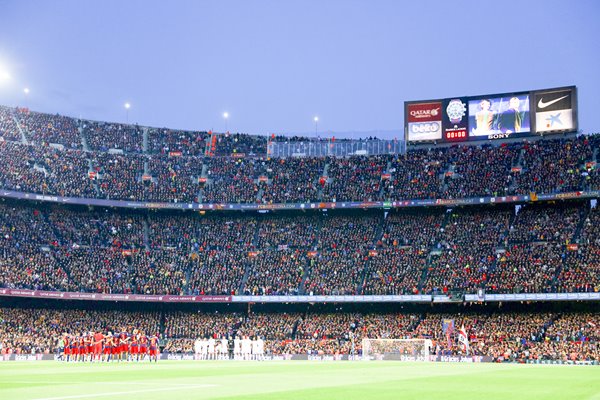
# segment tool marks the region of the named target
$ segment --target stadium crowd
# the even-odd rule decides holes
[[[597,164],[600,135],[518,142],[496,146],[487,145],[475,146],[457,145],[449,147],[409,150],[402,155],[353,156],[345,158],[318,157],[269,159],[264,150],[267,139],[248,135],[226,135],[179,131],[102,122],[82,121],[62,116],[20,111],[4,107],[0,111],[0,132],[5,141],[0,149],[0,157],[7,162],[0,173],[0,188],[55,195],[141,201],[225,203],[273,203],[335,201],[362,201],[523,195],[600,189]],[[211,137],[215,137],[214,151],[205,152],[210,146]],[[48,146],[51,144],[63,145],[65,149]],[[22,143],[21,130],[28,144]]]
[[[115,149],[120,150],[126,153],[143,153],[143,133],[141,128],[136,125],[132,125],[115,123],[90,121],[83,121],[83,130],[85,139],[90,150],[105,152],[111,149]]]
[[[491,293],[574,292],[600,292],[600,212],[587,201],[532,204],[517,207],[467,208],[407,211],[321,212],[314,214],[239,215],[235,214],[149,213],[13,203],[4,199],[0,205],[0,287],[63,291],[189,295],[225,294],[230,295],[370,295],[475,293],[480,287]],[[368,201],[522,195],[590,190],[600,190],[600,134],[497,145],[435,147],[411,150],[401,155],[268,159],[266,137],[139,127],[135,125],[88,121],[0,106],[0,188],[44,195],[158,202],[259,203]],[[0,337],[5,352],[54,352],[56,345],[53,338],[66,326],[90,330],[123,325],[143,326],[168,338],[166,351],[190,351],[197,335],[219,337],[236,335],[265,337],[270,354],[296,352],[349,353],[352,333],[359,350],[361,337],[405,338],[424,337],[436,339],[438,351],[458,354],[462,351],[458,343],[445,337],[440,320],[455,318],[455,326],[466,325],[474,354],[490,355],[499,360],[550,359],[598,359],[598,317],[594,314],[475,314],[463,316],[340,313],[334,314],[281,314],[123,313],[99,311],[0,309]]]
[[[180,156],[185,156],[200,157],[204,155],[206,150],[206,143],[208,139],[208,133],[204,132],[184,131],[154,128],[148,128],[148,153],[153,154]],[[179,152],[182,154],[177,154]]]
[[[80,121],[75,119],[58,115],[54,115],[35,112],[31,112],[28,110],[18,109],[16,114],[21,128],[25,133],[26,138],[36,144],[43,145],[48,145],[52,143],[62,145],[68,148],[78,149],[82,148],[81,136],[79,130]]]
[[[533,360],[600,361],[600,320],[596,312],[551,313],[497,312],[480,313],[472,312],[453,314],[366,313],[354,312],[317,313],[313,312],[300,313],[268,312],[259,313],[178,311],[146,312],[142,311],[23,308],[0,308],[0,340],[3,354],[59,353],[62,336],[66,333],[74,334],[136,327],[145,332],[159,335],[162,339],[163,352],[172,353],[193,352],[195,338],[207,338],[262,337],[266,344],[266,354],[340,354],[361,353],[362,338],[399,339],[416,338],[433,340],[432,354],[448,355],[476,355],[492,357],[496,361],[524,362]],[[460,327],[465,329],[469,345],[468,351],[457,339]]]
[[[247,215],[225,214],[115,212],[107,209],[85,210],[60,206],[25,205],[8,202],[0,205],[0,250],[4,256],[0,260],[0,287],[109,293],[128,293],[192,295],[215,294],[249,294],[260,295],[291,294],[325,295],[366,294],[370,295],[475,293],[481,287],[492,293],[573,292],[600,292],[598,272],[600,244],[597,239],[598,211],[586,202],[527,206],[516,212],[514,208],[468,208],[443,211],[367,212],[363,215],[327,212],[316,215]]]

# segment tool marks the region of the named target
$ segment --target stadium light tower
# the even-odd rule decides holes
[[[319,118],[320,117],[316,116],[313,119],[313,120],[315,124],[315,137],[317,137],[318,128],[318,124]]]
[[[129,109],[131,108],[131,104],[128,102],[127,101],[124,105],[124,107],[126,111],[126,122],[128,125],[128,119]]]
[[[228,112],[224,112],[223,115],[223,117],[225,121],[226,125],[226,130],[224,131],[228,132],[228,124],[229,114]]]
[[[27,87],[26,86],[23,90],[24,96],[24,105],[25,107],[29,107],[28,103],[28,99],[30,91],[31,90]]]

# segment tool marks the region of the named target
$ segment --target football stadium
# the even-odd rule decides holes
[[[23,87],[36,70],[2,62],[9,49],[25,49],[29,33],[20,42],[10,25],[29,12],[37,38],[51,14],[60,21],[70,14],[113,12],[114,3],[106,8],[61,3],[41,13],[49,4],[7,2],[5,28],[20,46],[0,48],[0,398],[20,400],[115,399],[396,399],[400,398],[491,399],[600,399],[600,136],[583,116],[599,83],[565,73],[569,80],[526,74],[522,81],[474,86],[451,83],[420,87],[405,76],[396,78],[412,89],[394,105],[396,125],[389,131],[343,134],[322,126],[325,117],[313,112],[303,133],[294,133],[295,117],[289,117],[290,130],[254,133],[225,110],[196,128],[181,129],[178,107],[137,111],[137,105],[168,94],[147,95],[145,78],[127,88],[131,92],[116,115],[100,107],[105,84],[89,80],[91,99],[75,98],[76,89],[37,95],[33,86]],[[331,2],[324,11],[383,23],[383,12],[364,2],[351,3],[369,15],[351,16],[345,2]],[[272,13],[271,18],[315,8],[310,2],[270,8],[259,0],[245,11]],[[232,4],[175,4],[217,16],[233,10]],[[100,27],[86,21],[85,33],[102,45],[111,41]],[[146,17],[160,8],[124,2],[124,16],[136,10]],[[231,95],[237,105],[252,108],[254,102],[241,93]],[[46,33],[72,44],[75,39],[63,37],[58,23]],[[338,116],[360,126],[355,110]],[[584,3],[590,17],[600,16],[598,6]],[[333,85],[326,88],[340,102],[345,95]],[[311,35],[294,25],[284,35]],[[393,12],[403,8],[396,4],[381,2]],[[241,36],[243,24],[225,35]],[[332,34],[333,42],[341,46],[348,41]],[[126,50],[141,58],[141,47]],[[263,81],[266,94],[276,90]],[[293,53],[305,44],[289,45]],[[85,54],[65,44],[80,58]],[[156,68],[165,68],[158,56]]]

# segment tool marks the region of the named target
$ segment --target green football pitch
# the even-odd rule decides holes
[[[600,399],[600,367],[588,366],[472,364],[385,362],[303,362],[299,361],[277,362],[224,362],[164,361],[156,364],[70,364],[49,361],[45,362],[0,362],[0,400],[32,399],[43,400],[92,399],[256,399],[416,399],[529,399]]]

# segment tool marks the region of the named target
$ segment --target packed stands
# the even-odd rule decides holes
[[[80,123],[77,119],[56,115],[46,114],[17,109],[17,117],[19,121],[21,128],[25,133],[26,137],[35,144],[43,145],[56,144],[62,145],[68,148],[79,149],[83,148],[79,128]]]
[[[193,353],[193,341],[200,337],[226,338],[259,336],[265,339],[267,355],[288,354],[348,354],[353,351],[360,355],[362,338],[428,338],[433,340],[432,354],[453,355],[467,354],[457,339],[458,327],[464,327],[470,343],[469,354],[492,357],[496,361],[526,362],[540,360],[581,361],[600,361],[600,336],[598,314],[591,312],[540,313],[502,311],[490,312],[445,313],[349,312],[291,312],[163,311],[139,311],[0,307],[0,334],[3,354],[58,353],[61,337],[66,333],[77,334],[100,331],[114,331],[135,328],[149,334],[159,334],[163,341],[163,351],[173,353]],[[444,332],[444,324],[452,325]]]
[[[16,118],[15,114],[16,110],[4,106],[0,106],[0,137],[7,141],[14,141],[18,142],[22,140],[22,136],[18,127]]]
[[[208,139],[208,132],[198,132],[166,129],[150,128],[148,131],[148,153],[153,154],[180,156],[185,156],[200,157],[204,155],[206,150],[206,143]]]
[[[4,143],[0,156],[9,162],[0,175],[2,188],[44,194],[137,201],[225,203],[278,203],[326,201],[369,201],[523,195],[600,189],[597,166],[600,143],[598,135],[515,142],[493,145],[459,145],[410,150],[401,155],[352,156],[343,158],[330,157],[268,158],[266,153],[267,137],[151,128],[115,123],[90,121],[3,107],[0,111],[0,130],[4,139],[20,145]],[[61,182],[58,174],[65,171],[71,174],[66,182]],[[30,142],[20,147],[23,138]],[[50,149],[54,144],[65,146]],[[22,178],[17,184],[15,176]]]
[[[126,153],[141,153],[143,150],[143,133],[140,127],[136,126],[116,123],[89,121],[83,121],[83,131],[89,147],[92,150],[105,152],[111,149],[115,149],[120,150]]]
[[[497,145],[460,145],[412,149],[403,154],[368,156],[267,158],[267,137],[141,127],[132,125],[89,121],[0,106],[0,189],[48,196],[24,202],[2,199],[0,206],[0,288],[99,293],[165,295],[450,295],[462,299],[463,293],[600,293],[600,214],[594,201],[583,199],[550,203],[536,200],[539,194],[560,193],[600,190],[600,135],[516,141]],[[166,309],[154,312],[129,312],[2,308],[0,312],[0,336],[5,348],[15,352],[55,352],[58,332],[66,326],[90,330],[138,324],[165,337],[167,352],[190,352],[196,336],[264,336],[269,353],[347,354],[352,350],[351,331],[358,351],[362,337],[401,338],[433,338],[440,354],[462,354],[459,344],[442,331],[442,319],[454,319],[455,326],[464,325],[473,344],[472,354],[493,356],[496,360],[599,360],[597,316],[594,312],[468,312],[463,315],[420,312],[393,313],[333,312],[196,312]],[[193,210],[171,212],[49,205],[54,196],[160,203],[212,203],[215,212]],[[328,202],[408,201],[429,198],[437,207],[336,211]],[[265,205],[297,202],[314,204],[299,212],[278,211],[266,214],[228,212],[225,203]],[[486,196],[503,199],[515,195],[530,196],[527,204],[459,207],[434,201]]]
[[[0,248],[4,253],[0,287],[29,288],[110,293],[179,294],[252,294],[256,295],[293,294],[331,295],[354,294],[376,295],[474,293],[482,287],[491,293],[595,292],[599,289],[597,269],[599,253],[597,239],[598,211],[581,202],[528,206],[518,212],[507,206],[497,209],[484,207],[420,212],[414,211],[382,213],[375,211],[359,214],[344,212],[253,216],[241,214],[138,213],[101,210],[89,211],[58,206],[46,207],[8,203],[0,206]]]

